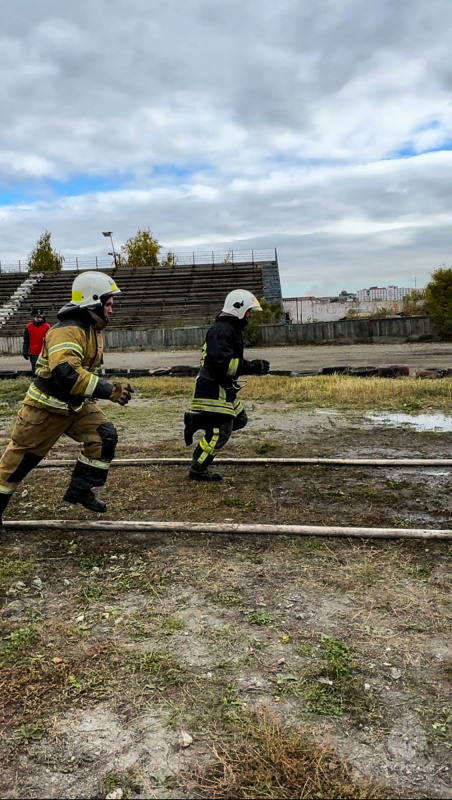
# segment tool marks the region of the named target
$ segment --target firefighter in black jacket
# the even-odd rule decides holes
[[[197,378],[190,411],[184,415],[185,428],[184,437],[186,445],[192,444],[194,432],[201,429],[205,431],[205,435],[194,450],[192,463],[189,473],[189,478],[197,481],[220,481],[223,475],[208,469],[217,453],[225,446],[233,431],[246,427],[248,419],[242,404],[237,397],[239,386],[236,379],[246,374],[263,375],[269,373],[270,365],[268,361],[259,359],[248,361],[243,358],[244,345],[242,332],[246,326],[253,310],[263,310],[255,296],[247,290],[234,290],[227,295],[222,311],[216,318],[214,325],[208,330],[202,352],[200,372]]]
[[[69,503],[80,504],[91,511],[106,512],[106,504],[95,497],[93,489],[104,485],[118,439],[116,430],[94,400],[98,398],[108,399],[123,406],[129,401],[133,390],[129,383],[109,382],[99,375],[103,351],[102,331],[112,313],[113,299],[120,291],[110,276],[100,272],[84,272],[77,276],[72,285],[72,300],[58,312],[58,322],[47,333],[43,350],[37,361],[35,379],[29,388],[11,434],[11,440],[0,461],[0,532],[2,514],[18,485],[45,456],[58,439],[64,434],[83,444],[83,449],[76,463],[69,486],[63,499]]]

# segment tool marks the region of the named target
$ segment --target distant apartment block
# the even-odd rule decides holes
[[[413,290],[412,288],[404,287],[398,287],[390,284],[388,287],[381,287],[373,286],[366,289],[358,290],[357,295],[357,299],[359,302],[370,301],[378,301],[395,302],[403,300],[405,296],[410,294]]]

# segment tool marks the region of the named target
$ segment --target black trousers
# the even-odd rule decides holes
[[[193,453],[193,457],[194,467],[198,470],[205,470],[213,461],[218,452],[225,446],[234,431],[242,429],[247,425],[248,419],[246,412],[243,410],[236,416],[219,414],[204,412],[203,417],[205,435],[196,447]]]
[[[31,373],[34,377],[36,370],[36,364],[39,357],[38,355],[30,355],[29,357],[31,369]]]

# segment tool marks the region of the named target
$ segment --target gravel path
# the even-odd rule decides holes
[[[289,369],[295,371],[338,365],[360,366],[393,363],[408,364],[411,368],[426,367],[452,367],[452,343],[430,342],[406,344],[329,345],[262,348],[255,348],[246,352],[247,358],[266,358],[271,361],[271,369]],[[112,351],[105,354],[105,367],[155,368],[161,366],[186,365],[195,366],[199,364],[200,350],[167,350],[163,351]],[[26,369],[26,363],[21,356],[0,356],[0,370]]]

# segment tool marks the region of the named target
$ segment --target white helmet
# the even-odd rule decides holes
[[[104,305],[102,298],[104,298],[121,293],[113,279],[108,275],[104,273],[95,271],[89,271],[78,274],[72,285],[72,304],[76,305],[80,308],[93,308]]]
[[[256,297],[250,292],[246,290],[238,289],[230,292],[226,297],[222,311],[223,312],[241,319],[245,318],[246,311],[251,310],[258,310],[262,311],[262,308]]]

